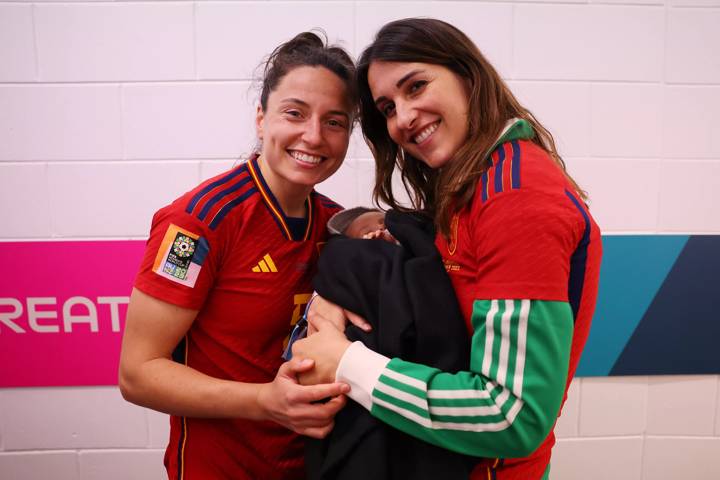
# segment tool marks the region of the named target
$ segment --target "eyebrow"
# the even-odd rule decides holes
[[[282,99],[280,103],[290,103],[297,104],[306,108],[311,108],[308,103],[300,99],[292,97]],[[342,116],[349,120],[350,116],[346,111],[338,110],[332,110],[327,113],[333,115],[337,115]]]
[[[395,85],[397,89],[401,88],[406,81],[414,76],[419,73],[421,73],[424,71],[421,69],[417,69],[409,72],[403,76],[397,81]],[[388,99],[384,96],[380,96],[375,101],[376,107],[377,105]]]

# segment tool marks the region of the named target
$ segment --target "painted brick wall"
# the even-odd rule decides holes
[[[570,171],[591,195],[593,212],[606,233],[720,233],[720,0],[570,0],[394,2],[330,1],[152,1],[0,2],[0,240],[45,239],[144,238],[153,211],[200,181],[228,167],[254,144],[253,107],[257,94],[252,82],[257,63],[277,44],[303,29],[319,27],[357,54],[383,22],[403,16],[434,16],[453,22],[475,40],[520,97],[555,134]],[[552,479],[612,479],[720,479],[720,383],[719,376],[576,378],[558,427]],[[163,479],[162,458],[168,428],[166,416],[124,403],[116,388],[0,389],[0,479],[44,479],[50,471],[57,480]],[[318,189],[346,205],[369,204],[373,165],[367,148],[356,134],[345,165]]]

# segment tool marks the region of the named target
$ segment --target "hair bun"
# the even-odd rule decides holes
[[[263,73],[260,103],[263,110],[267,109],[267,100],[269,95],[277,86],[280,80],[294,68],[304,66],[320,66],[326,68],[335,74],[344,82],[351,105],[356,105],[356,90],[353,79],[355,70],[354,62],[348,53],[340,47],[328,44],[326,33],[320,29],[298,33],[291,39],[277,47],[269,56],[263,65]]]

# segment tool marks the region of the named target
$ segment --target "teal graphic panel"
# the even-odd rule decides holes
[[[720,235],[629,235],[629,236],[603,236],[603,255],[598,302],[590,335],[577,372],[578,376],[680,374],[720,373],[720,349],[717,345],[720,331]]]

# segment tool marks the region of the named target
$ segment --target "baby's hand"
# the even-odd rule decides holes
[[[380,239],[389,242],[393,243],[397,243],[397,240],[391,235],[387,229],[379,229],[368,233],[362,236],[363,239]]]
[[[374,231],[364,234],[362,238],[365,239],[373,239],[384,238],[382,237],[384,230],[379,229]]]

